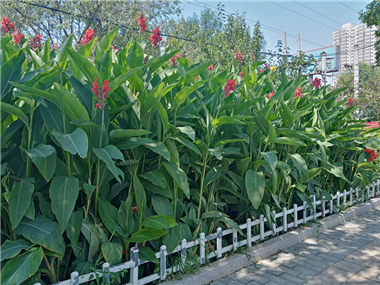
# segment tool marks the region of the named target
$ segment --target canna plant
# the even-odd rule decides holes
[[[117,27],[98,41],[91,35],[76,52],[72,47],[72,36],[68,37],[60,48],[50,50],[48,39],[40,49],[31,49],[25,39],[16,46],[10,42],[11,36],[1,38],[1,142],[2,152],[1,171],[3,191],[1,198],[2,230],[2,284],[34,283],[40,280],[54,283],[67,278],[74,269],[83,275],[104,260],[113,265],[129,259],[129,248],[139,247],[141,259],[158,263],[154,254],[163,243],[170,252],[185,238],[192,241],[200,232],[211,233],[218,227],[233,227],[240,231],[239,224],[249,217],[254,219],[263,213],[272,225],[270,212],[310,200],[310,194],[329,199],[330,195],[350,187],[363,187],[378,176],[378,160],[365,149],[378,150],[380,145],[377,129],[365,129],[362,121],[354,120],[352,114],[356,107],[347,107],[346,101],[336,101],[339,90],[327,93],[326,88],[315,88],[302,76],[292,79],[271,69],[260,72],[265,62],[257,61],[239,71],[214,68],[212,61],[190,65],[187,59],[179,56],[179,50],[167,51],[156,57],[145,53],[146,43],[131,40],[125,48],[115,52],[110,46],[118,33]],[[143,265],[145,271],[155,270],[147,265]]]

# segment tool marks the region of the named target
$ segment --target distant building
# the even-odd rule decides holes
[[[359,62],[363,62],[367,64],[372,64],[376,62],[375,57],[375,45],[376,39],[375,32],[378,28],[375,26],[368,27],[366,24],[362,23],[356,26],[352,23],[349,23],[342,25],[342,29],[332,32],[332,45],[340,45],[340,70],[343,70],[345,64],[353,65],[353,57],[354,45],[359,44]]]

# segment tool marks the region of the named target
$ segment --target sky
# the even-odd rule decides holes
[[[358,11],[365,10],[365,6],[371,2],[366,0],[358,1],[337,0],[321,1],[297,0],[285,1],[273,0],[259,1],[255,0],[237,1],[184,0],[181,0],[182,14],[186,17],[191,16],[195,13],[200,15],[200,11],[207,7],[211,8],[210,6],[216,7],[219,2],[223,4],[226,12],[235,13],[233,12],[246,13],[246,21],[252,28],[254,23],[259,20],[261,24],[261,28],[267,43],[266,50],[276,50],[277,40],[283,40],[283,31],[287,32],[287,45],[290,49],[290,53],[297,53],[297,34],[300,33],[301,43],[301,50],[306,51],[324,47],[331,46],[332,42],[331,37],[333,31],[341,29],[342,24],[351,22],[356,25],[360,23]]]

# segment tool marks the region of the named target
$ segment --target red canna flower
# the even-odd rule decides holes
[[[86,30],[85,34],[81,42],[81,45],[85,45],[86,44],[92,40],[94,36],[94,33],[92,29],[87,29],[89,30]]]
[[[142,33],[144,33],[146,29],[146,24],[144,23],[148,20],[145,18],[144,17],[143,13],[140,13],[142,14],[138,17],[137,18],[138,24],[140,28]]]
[[[99,90],[99,86],[97,82],[97,77],[94,78],[94,79],[92,91],[93,91],[98,99],[99,99],[100,95]]]
[[[153,34],[150,36],[149,40],[151,40],[152,44],[155,48],[158,48],[158,44],[162,41],[162,39],[160,35],[159,25],[158,27],[157,25],[157,27],[154,31],[153,29]]]
[[[19,44],[21,40],[24,36],[21,32],[19,28],[18,28],[15,33],[13,33],[14,42],[16,45],[20,45]]]
[[[4,17],[6,18],[2,18],[2,27],[5,33],[10,33],[14,31],[15,29],[14,24],[11,22],[10,21],[8,17]]]
[[[93,86],[92,90],[96,96],[96,101],[99,102],[95,104],[95,107],[100,109],[103,110],[106,104],[106,100],[108,97],[107,93],[108,93],[111,88],[108,86],[109,82],[107,79],[104,82],[102,88],[102,94],[100,97],[99,86],[97,82],[97,78],[95,77],[94,79]]]
[[[365,151],[366,153],[370,154],[370,159],[369,157],[368,161],[372,161],[372,162],[380,155],[377,152],[377,151],[366,148]]]
[[[373,150],[366,148],[365,151],[367,153],[371,153]]]
[[[319,78],[315,78],[312,83],[312,86],[316,88],[315,89],[319,88],[321,85],[321,79]]]
[[[296,98],[301,97],[301,98],[305,96],[303,95],[305,94],[301,93],[302,91],[301,87],[298,87],[294,93],[294,97]]]
[[[244,71],[241,71],[240,76],[242,78],[244,78]]]
[[[208,71],[212,71],[214,67],[214,66],[212,63],[207,69]]]
[[[176,61],[178,57],[178,53],[177,55],[173,56],[170,60],[173,66],[177,66]]]
[[[351,97],[348,101],[348,105],[349,104],[348,106],[350,107],[353,106],[353,100]]]
[[[260,70],[260,73],[263,73],[264,71],[265,70]]]
[[[274,96],[274,94],[276,93],[272,92],[268,95],[269,100],[270,99]]]
[[[122,251],[122,255],[124,255],[126,252],[124,248]]]
[[[115,49],[114,46],[111,45],[112,48],[115,53],[116,51],[117,53],[118,49]]]
[[[38,34],[36,35],[38,36],[33,37],[31,42],[30,43],[30,47],[33,49],[38,49],[40,46],[42,38],[42,35]]]
[[[235,85],[238,85],[235,83],[235,79],[231,79],[233,80],[227,80],[227,83],[224,89],[225,93],[225,97],[224,95],[225,98],[229,93],[230,92],[235,90]]]
[[[134,209],[137,213],[138,211],[138,206],[135,206],[131,209]]]
[[[111,89],[108,85],[110,82],[106,79],[103,84],[102,88],[102,92],[103,96],[107,99],[108,98],[107,94]]]
[[[236,53],[238,52],[235,52],[235,58],[238,60],[240,65],[242,65],[243,59],[242,53],[240,52]]]

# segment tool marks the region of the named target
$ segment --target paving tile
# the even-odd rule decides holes
[[[380,283],[380,262],[376,261],[374,261],[364,268],[357,273],[360,276],[371,280]]]
[[[344,282],[354,275],[354,274],[332,266],[323,271],[320,273],[335,280],[338,282]]]
[[[285,273],[279,276],[279,277],[288,281],[294,284],[302,284],[306,281],[302,279],[301,279],[287,273]]]
[[[363,269],[363,267],[357,264],[350,262],[349,262],[345,260],[342,260],[334,264],[334,267],[336,267],[343,270],[353,273],[355,273]]]

